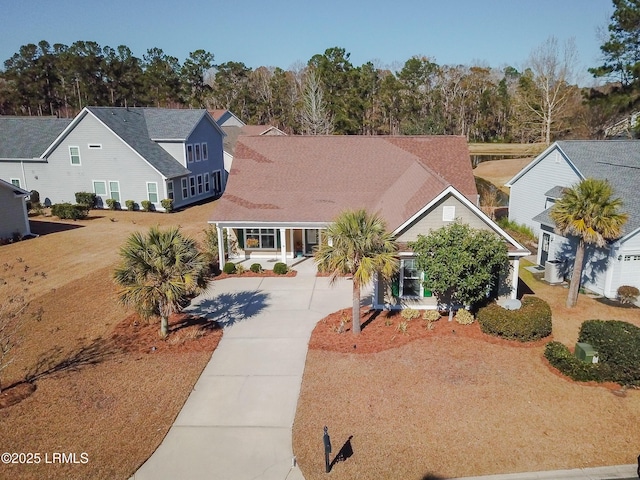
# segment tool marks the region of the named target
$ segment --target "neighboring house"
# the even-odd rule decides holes
[[[31,234],[25,198],[31,193],[22,189],[10,182],[0,179],[0,240],[11,239],[15,236],[23,237]]]
[[[111,197],[124,207],[125,200],[132,200],[139,204],[144,200],[151,201],[157,209],[161,209],[160,200],[171,197],[176,208],[221,195],[224,189],[225,181],[222,146],[224,133],[206,110],[139,108],[86,107],[52,139],[48,138],[35,148],[22,148],[20,139],[13,136],[13,131],[33,131],[41,121],[35,117],[0,117],[0,173],[4,177],[19,180],[22,188],[39,191],[42,202],[46,205],[64,202],[75,202],[75,192],[87,191],[96,193],[100,207]]]
[[[622,210],[630,215],[621,237],[604,248],[588,247],[581,285],[589,290],[610,298],[616,298],[618,286],[632,285],[640,288],[640,198],[638,191],[640,184],[640,141],[560,141],[553,144],[537,157],[506,184],[510,188],[509,219],[531,227],[538,237],[539,245],[537,263],[544,267],[548,261],[554,261],[554,268],[559,270],[560,276],[567,276],[575,258],[575,239],[570,240],[554,232],[554,224],[549,214],[556,200],[562,196],[564,188],[572,186],[587,178],[606,179],[613,186],[615,196],[624,200]]]
[[[225,109],[212,109],[208,111],[220,127],[242,127],[246,124],[242,120],[230,111]]]
[[[322,241],[326,227],[344,210],[364,208],[370,212],[380,214],[402,247],[399,254],[401,266],[397,284],[386,286],[377,281],[374,304],[377,308],[398,308],[408,305],[418,308],[437,308],[437,302],[428,290],[420,287],[422,275],[415,267],[414,256],[406,243],[458,219],[474,227],[492,230],[503,238],[508,247],[511,266],[508,292],[500,292],[516,298],[519,259],[529,253],[484,214],[477,206],[478,197],[465,137],[441,136],[393,137],[373,136],[240,136],[236,145],[234,162],[225,194],[216,202],[210,222],[217,227],[221,259],[225,256],[222,239],[224,230],[237,241],[238,253],[228,252],[230,258],[267,258],[290,262],[295,257],[310,256]]]

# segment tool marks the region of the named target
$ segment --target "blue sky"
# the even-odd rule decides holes
[[[479,64],[499,68],[508,65],[521,67],[533,49],[554,34],[561,42],[573,36],[577,45],[581,69],[585,71],[582,83],[591,82],[585,68],[599,65],[600,59],[598,28],[605,30],[613,10],[611,0],[374,0],[366,1],[344,0],[274,0],[268,1],[198,0],[0,0],[1,35],[0,40],[0,59],[2,63],[16,52],[21,45],[46,40],[50,43],[70,44],[78,40],[90,40],[112,48],[124,43],[140,59],[148,48],[157,47],[183,62],[192,50],[204,49],[214,54],[216,63],[239,61],[252,68],[264,65],[287,69],[299,62],[306,63],[313,55],[333,46],[344,47],[351,55],[351,61],[356,66],[372,60],[376,66],[398,67],[413,55],[425,55],[440,65]]]

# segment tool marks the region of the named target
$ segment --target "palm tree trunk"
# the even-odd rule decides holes
[[[164,315],[161,315],[161,321],[160,334],[162,338],[166,338],[168,334],[168,316]]]
[[[581,280],[585,251],[585,244],[583,239],[580,239],[577,246],[570,286],[566,304],[568,308],[574,307],[577,303]]]
[[[359,335],[361,331],[360,316],[360,286],[358,282],[354,278],[353,282],[352,301],[353,299],[352,310],[352,331],[354,335]]]

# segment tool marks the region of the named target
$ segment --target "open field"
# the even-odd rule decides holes
[[[475,155],[498,156],[502,155],[507,156],[515,156],[519,157],[526,156],[535,156],[542,152],[548,146],[544,143],[522,144],[479,143],[469,143],[468,147],[471,155]]]
[[[181,318],[173,318],[175,331],[165,343],[158,338],[156,324],[149,327],[118,305],[111,274],[118,257],[118,249],[130,233],[136,230],[146,231],[150,225],[180,224],[184,233],[197,238],[205,226],[213,205],[207,204],[169,215],[160,213],[92,211],[90,219],[74,222],[42,217],[32,218],[32,231],[46,233],[38,238],[0,247],[0,276],[8,280],[9,285],[28,286],[27,297],[32,301],[31,312],[42,309],[42,318],[30,317],[23,329],[24,338],[15,350],[16,362],[3,373],[4,386],[22,380],[27,376],[34,379],[35,392],[18,404],[0,410],[0,452],[75,453],[79,461],[82,452],[87,453],[87,464],[0,465],[0,478],[43,479],[128,478],[155,449],[165,435],[211,355],[220,336],[220,330],[203,331],[204,336],[196,341],[191,340],[194,331],[203,325],[180,322]],[[45,278],[35,273],[45,272]]]
[[[504,187],[505,183],[515,176],[519,171],[531,162],[533,158],[523,158],[496,160],[486,161],[479,164],[473,171],[474,176],[482,178],[492,183],[506,193],[509,194],[509,189]]]
[[[434,330],[426,333],[421,320],[412,320],[407,333],[416,340],[378,353],[357,354],[363,344],[369,352],[373,343],[394,343],[393,337],[403,335],[397,331],[398,317],[388,326],[383,324],[373,328],[373,322],[386,322],[383,314],[372,321],[371,336],[358,342],[358,348],[346,353],[311,347],[308,355],[294,427],[294,451],[306,480],[326,478],[322,453],[322,428],[328,426],[333,446],[332,459],[341,450],[345,460],[334,463],[331,473],[333,479],[373,478],[432,479],[486,474],[561,469],[635,463],[640,442],[640,390],[630,390],[622,397],[614,385],[587,385],[570,381],[551,369],[543,356],[544,341],[529,345],[498,340],[480,333],[476,325],[464,326],[441,319]],[[569,310],[564,306],[567,290],[560,286],[550,286],[536,280],[523,269],[522,276],[534,293],[550,303],[553,313],[553,338],[573,347],[582,321],[593,318],[626,320],[640,326],[640,310],[611,307],[581,294],[577,308]],[[327,345],[337,334],[332,326],[321,321],[312,335],[311,346]]]

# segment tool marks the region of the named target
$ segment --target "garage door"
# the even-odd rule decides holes
[[[631,285],[640,288],[640,253],[636,254],[624,254],[621,263],[620,285]]]

